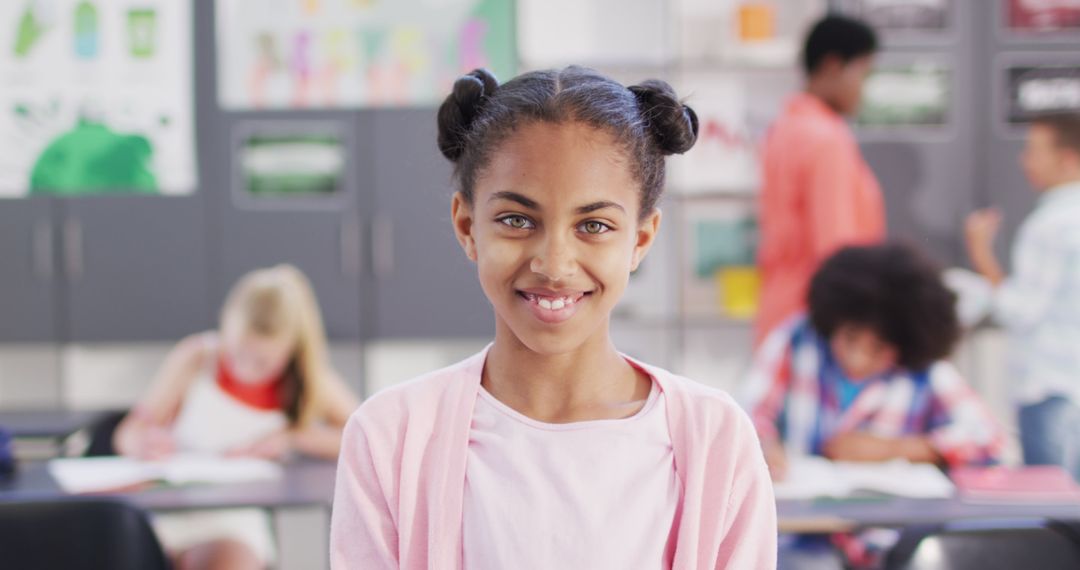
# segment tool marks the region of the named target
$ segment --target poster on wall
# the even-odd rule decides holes
[[[1043,33],[1076,32],[1080,31],[1080,0],[1005,0],[1005,23],[1008,30],[1015,33]]]
[[[741,192],[751,193],[757,189],[760,176],[758,142],[748,126],[748,103],[745,83],[738,76],[714,74],[686,74],[678,83],[678,92],[687,94],[686,103],[694,109],[699,119],[698,138],[693,148],[685,154],[673,156],[669,161],[671,190],[685,194]]]
[[[846,14],[864,20],[877,29],[887,33],[896,31],[940,33],[951,26],[952,0],[833,0],[833,7]]]
[[[916,62],[903,64],[882,64],[876,67],[864,85],[862,103],[855,123],[860,127],[867,128],[933,127],[946,126],[949,122],[950,74],[947,66],[934,62]]]
[[[1005,68],[1005,82],[1007,93],[1007,102],[1005,110],[1005,120],[1010,124],[1014,125],[1026,123],[1035,115],[1063,111],[1080,111],[1080,64],[1060,65],[1013,65]]]
[[[0,199],[36,195],[78,195],[106,193],[186,194],[194,191],[197,177],[194,144],[191,3],[186,0],[5,0],[0,3],[0,145]]]
[[[230,110],[381,107],[432,105],[439,102],[459,75],[476,68],[490,68],[502,81],[512,76],[516,68],[515,30],[513,1],[501,0],[217,0],[216,9],[218,60],[218,96],[221,106]]]

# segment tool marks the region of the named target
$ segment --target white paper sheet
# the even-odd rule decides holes
[[[63,490],[74,494],[103,492],[120,489],[147,482],[161,481],[175,485],[199,483],[214,484],[238,483],[277,479],[281,477],[283,467],[271,461],[249,458],[228,458],[200,455],[179,455],[164,461],[146,462],[124,457],[108,457],[57,459],[49,462],[49,471]]]
[[[953,496],[955,488],[947,476],[935,467],[928,464],[914,464],[901,460],[879,463],[834,462],[818,457],[790,457],[788,467],[787,477],[773,486],[776,499],[808,499],[821,497],[838,498],[848,498],[863,492],[877,493],[910,498],[947,498]]]

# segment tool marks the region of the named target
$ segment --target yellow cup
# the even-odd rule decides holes
[[[745,319],[754,317],[758,311],[760,287],[760,276],[756,267],[752,266],[729,266],[718,269],[715,274],[715,281],[717,289],[718,303],[722,314],[729,317]]]

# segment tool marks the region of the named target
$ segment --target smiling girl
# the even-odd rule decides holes
[[[752,425],[729,396],[620,354],[610,338],[610,314],[657,235],[662,215],[656,205],[664,185],[664,156],[689,150],[697,135],[697,118],[663,81],[651,81],[627,88],[589,69],[570,68],[524,74],[501,86],[483,69],[461,77],[439,111],[439,148],[454,165],[459,188],[452,201],[453,228],[466,256],[476,264],[480,283],[495,311],[495,341],[479,355],[376,395],[349,418],[342,446],[332,523],[331,554],[333,568],[620,568],[775,568],[776,520],[770,480]]]

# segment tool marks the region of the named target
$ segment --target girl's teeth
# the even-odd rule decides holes
[[[550,308],[554,310],[559,310],[565,307],[565,302],[561,299],[557,299],[550,303]]]
[[[542,299],[538,301],[539,306],[542,308],[549,310],[553,308],[553,304],[550,300],[546,299]]]

